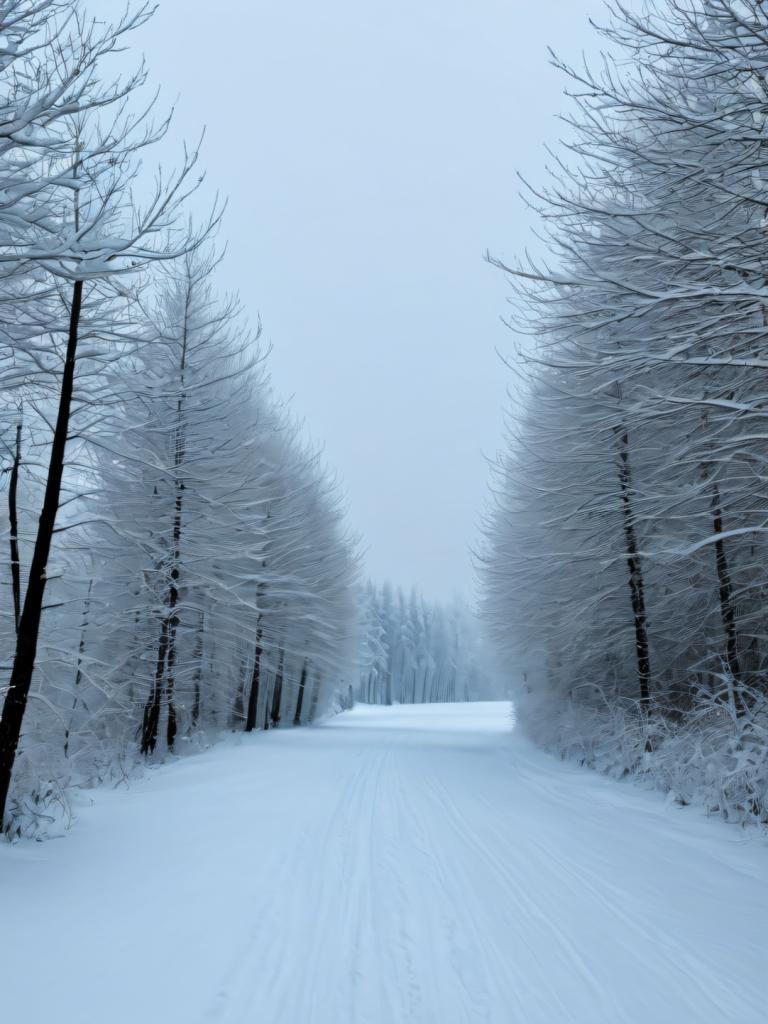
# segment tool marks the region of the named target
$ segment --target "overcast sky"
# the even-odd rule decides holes
[[[363,536],[369,574],[444,597],[473,589],[470,554],[487,488],[486,460],[500,445],[507,374],[494,349],[511,350],[509,333],[501,323],[508,288],[502,276],[482,261],[485,250],[510,259],[530,242],[530,219],[519,195],[516,171],[541,181],[545,144],[558,138],[562,82],[548,63],[547,45],[572,58],[598,48],[587,15],[601,12],[600,0],[222,0],[213,5],[189,0],[162,0],[158,14],[136,39],[167,102],[179,97],[173,136],[193,140],[203,124],[207,130],[203,159],[210,181],[230,200],[223,232],[228,241],[227,284],[239,291],[249,313],[263,321],[276,389],[292,403],[343,479],[353,528]]]

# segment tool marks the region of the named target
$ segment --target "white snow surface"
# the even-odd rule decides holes
[[[762,837],[665,802],[658,795],[555,760],[514,732],[508,703],[355,708],[316,727],[244,737],[149,772],[126,790],[95,792],[65,840],[0,847],[0,987],[3,1019],[33,1024],[403,1024],[717,1024],[764,1023],[768,963],[768,849]]]

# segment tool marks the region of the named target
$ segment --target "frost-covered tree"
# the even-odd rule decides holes
[[[639,17],[618,7],[607,34],[619,54],[594,74],[561,64],[577,96],[570,161],[559,160],[545,188],[532,190],[551,251],[547,265],[521,264],[508,269],[517,283],[517,325],[532,336],[517,360],[521,376],[506,452],[498,460],[483,565],[486,623],[507,663],[522,658],[521,705],[537,735],[559,748],[589,749],[606,712],[619,730],[611,755],[622,770],[637,768],[639,755],[659,752],[672,723],[700,717],[702,707],[720,708],[752,725],[764,702],[766,653],[760,625],[767,594],[759,567],[765,556],[765,452],[761,371],[766,330],[763,254],[765,183],[755,161],[764,135],[766,18],[762,3],[705,0],[701,4],[651,3]],[[636,728],[637,745],[625,738]]]
[[[147,9],[128,14],[115,26],[88,21],[75,3],[60,13],[59,4],[18,5],[9,32],[15,48],[22,52],[23,70],[18,71],[18,61],[7,61],[0,87],[8,115],[1,131],[5,142],[0,158],[0,174],[13,201],[0,212],[3,233],[0,263],[15,269],[30,266],[32,279],[51,292],[49,320],[35,334],[22,306],[21,323],[29,332],[29,342],[15,341],[30,356],[41,347],[48,371],[55,362],[54,413],[39,517],[19,618],[14,659],[0,721],[0,816],[2,820],[36,661],[50,557],[61,497],[68,438],[73,430],[72,416],[81,397],[76,370],[81,339],[95,346],[85,352],[92,363],[107,358],[101,333],[103,303],[118,301],[127,285],[114,286],[118,279],[130,280],[152,261],[168,258],[179,250],[169,233],[194,161],[190,159],[169,183],[159,182],[147,205],[136,205],[130,192],[140,152],[164,133],[148,124],[149,109],[133,111],[127,103],[144,81],[144,72],[106,85],[101,64],[122,43],[126,34],[145,20]],[[84,404],[92,407],[93,395]]]
[[[272,394],[256,338],[245,327],[236,303],[217,298],[212,279],[215,261],[195,253],[168,269],[146,326],[148,341],[115,368],[113,390],[119,396],[98,451],[98,493],[94,548],[109,574],[100,573],[92,594],[93,615],[100,616],[99,640],[89,648],[96,665],[111,665],[107,679],[111,705],[123,708],[116,744],[125,749],[135,734],[142,753],[173,749],[207,730],[276,726],[284,719],[298,725],[327,705],[355,647],[355,554],[344,530],[332,483],[316,458],[301,445],[287,415]]]
[[[161,756],[215,736],[221,729],[303,724],[337,705],[356,669],[360,637],[356,542],[347,534],[337,483],[272,391],[255,332],[244,322],[237,301],[218,293],[226,272],[203,245],[219,214],[195,231],[182,208],[196,184],[196,152],[186,153],[179,171],[143,183],[141,161],[170,123],[152,123],[154,101],[141,104],[145,70],[110,82],[109,59],[150,16],[150,7],[136,6],[114,25],[89,18],[78,0],[0,0],[0,424],[0,583],[0,640],[3,644],[0,733],[0,819],[9,831],[34,831],[36,815],[72,787],[127,773],[138,754]]]
[[[363,642],[358,681],[353,689],[356,700],[374,704],[442,702],[460,700],[490,699],[498,695],[498,681],[481,639],[475,614],[458,599],[447,605],[427,601],[414,588],[408,596],[400,589],[395,590],[386,582],[381,588],[369,581],[366,585]]]

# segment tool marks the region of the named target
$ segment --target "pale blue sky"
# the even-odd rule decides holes
[[[586,18],[602,11],[600,0],[224,0],[215,3],[162,0],[158,14],[136,39],[167,102],[179,96],[173,137],[193,140],[202,124],[208,127],[203,159],[211,184],[230,200],[223,232],[229,243],[226,277],[274,346],[271,365],[275,387],[293,403],[345,482],[352,526],[364,536],[370,575],[421,587],[433,597],[471,590],[470,548],[486,493],[488,456],[500,444],[507,373],[494,352],[512,348],[501,319],[508,289],[502,276],[483,262],[485,249],[510,260],[530,242],[530,218],[519,195],[515,171],[540,181],[546,157],[543,146],[558,137],[562,82],[548,63],[548,44],[573,59],[599,46]]]

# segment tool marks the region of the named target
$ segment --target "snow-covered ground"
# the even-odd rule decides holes
[[[3,1019],[33,1024],[407,1024],[624,1024],[762,1024],[765,1020],[765,980],[768,973],[768,849],[762,838],[665,803],[660,797],[551,759],[512,732],[508,704],[478,704],[356,709],[319,727],[252,736],[151,772],[127,791],[96,792],[66,840],[0,847],[0,986]]]

